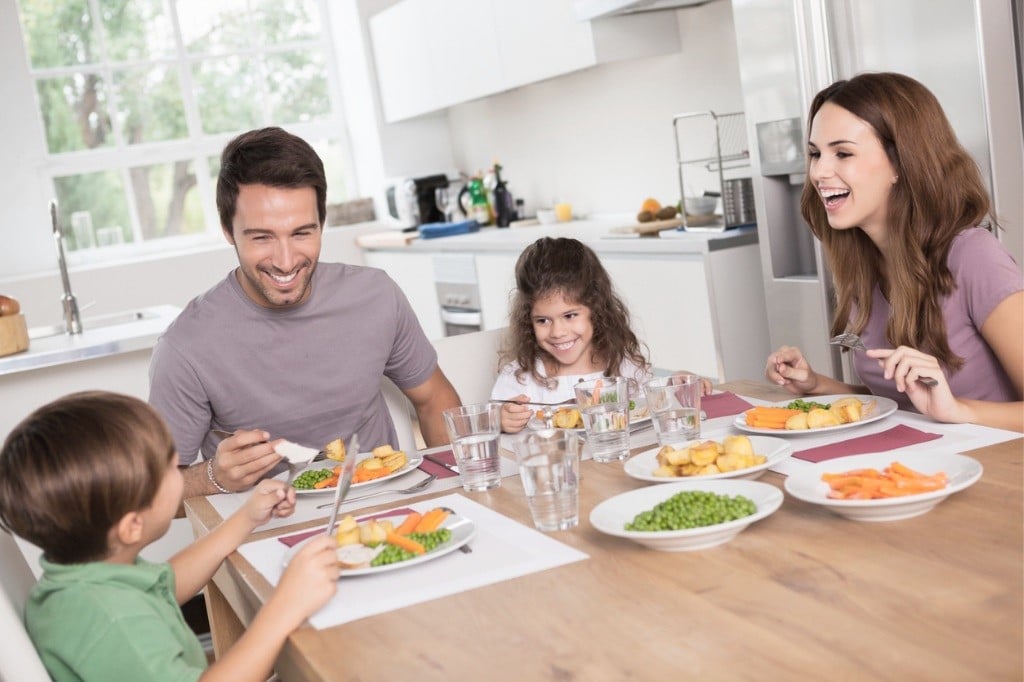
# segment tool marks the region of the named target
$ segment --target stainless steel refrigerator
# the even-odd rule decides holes
[[[963,144],[975,158],[987,180],[1001,227],[1000,237],[1020,263],[1024,260],[1024,128],[1021,112],[1020,0],[732,0],[747,125],[771,345],[799,345],[816,370],[851,380],[851,370],[826,343],[833,311],[831,281],[819,246],[799,214],[799,199],[805,174],[806,118],[810,98],[828,84],[864,71],[897,71],[919,79],[937,95]]]

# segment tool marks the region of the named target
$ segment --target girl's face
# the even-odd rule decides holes
[[[884,251],[888,204],[891,190],[897,179],[896,173],[874,129],[866,122],[842,107],[829,102],[824,104],[814,117],[809,138],[809,160],[808,173],[824,205],[830,226],[834,229],[841,230],[859,227]]]
[[[532,307],[532,320],[535,337],[541,348],[549,353],[558,364],[558,374],[585,374],[597,371],[603,371],[604,367],[595,366],[592,360],[591,344],[593,336],[590,307],[567,300],[562,293],[558,292],[539,298]]]

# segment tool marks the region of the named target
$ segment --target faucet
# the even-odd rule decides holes
[[[63,288],[62,302],[64,311],[65,329],[68,334],[79,334],[83,332],[77,301],[71,289],[63,243],[64,236],[59,217],[56,198],[50,201],[50,210],[53,234],[56,247]]]

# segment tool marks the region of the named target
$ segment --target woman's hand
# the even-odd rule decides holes
[[[532,409],[526,404],[529,400],[529,396],[521,394],[512,398],[519,403],[503,403],[501,409],[501,428],[502,432],[512,434],[522,431],[530,419],[533,413]]]
[[[258,483],[254,488],[252,493],[243,506],[242,511],[252,523],[255,528],[267,522],[273,517],[285,517],[294,513],[296,496],[295,490],[285,482],[274,479],[266,479]]]
[[[810,366],[800,349],[795,347],[784,346],[771,353],[766,361],[765,378],[772,383],[781,386],[794,395],[805,395],[813,392],[818,385],[818,375]]]
[[[884,378],[893,380],[899,392],[905,393],[919,412],[937,421],[949,423],[962,423],[972,421],[969,408],[960,402],[952,393],[944,373],[935,357],[906,346],[900,346],[895,349],[873,349],[865,352],[867,356],[878,360],[883,372]],[[936,386],[927,386],[918,379],[930,379],[936,382]]]

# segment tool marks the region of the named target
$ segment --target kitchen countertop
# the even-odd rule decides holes
[[[0,376],[30,371],[38,369],[152,348],[160,336],[180,312],[179,306],[164,305],[83,319],[83,333],[73,335],[65,333],[61,326],[34,328],[29,330],[29,350],[0,359]]]
[[[634,235],[610,235],[610,229],[628,225],[636,221],[605,219],[574,220],[570,222],[501,229],[488,226],[475,233],[426,240],[417,238],[407,245],[374,245],[363,248],[370,251],[475,252],[518,252],[534,241],[544,236],[576,238],[600,253],[661,254],[703,254],[711,251],[758,243],[756,226],[732,229],[720,233],[671,231],[671,237],[641,237]]]

